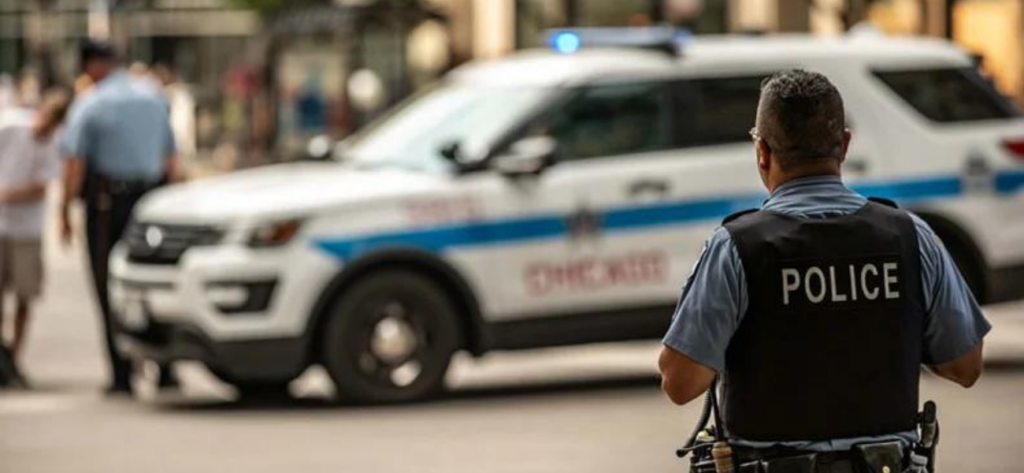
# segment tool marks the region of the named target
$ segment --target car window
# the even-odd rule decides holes
[[[768,75],[739,77],[687,80],[674,83],[672,89],[674,109],[673,130],[676,147],[686,147],[745,142],[750,142],[749,131],[754,126],[762,79]]]
[[[665,99],[666,89],[664,83],[644,83],[591,86],[580,89],[575,97],[553,109],[530,128],[529,135],[549,135],[557,141],[559,160],[575,160],[660,150],[668,148],[670,143],[668,125],[668,105]]]
[[[452,164],[441,156],[441,149],[448,144],[458,144],[462,153],[469,157],[484,156],[490,148],[511,126],[535,112],[554,92],[549,88],[531,87],[491,87],[452,83],[443,83],[410,99],[350,139],[345,155],[356,164],[370,166],[394,166],[426,171],[446,171]]]
[[[948,123],[1011,118],[1020,116],[1020,111],[1010,102],[999,94],[992,85],[972,68],[946,68],[891,71],[874,71],[875,75],[904,101],[929,120],[937,122]]]

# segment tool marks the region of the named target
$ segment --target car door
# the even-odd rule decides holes
[[[672,131],[674,152],[655,164],[673,190],[662,229],[671,260],[672,294],[678,297],[707,240],[725,217],[739,211],[758,207],[768,195],[758,173],[750,131],[755,124],[761,81],[770,74],[770,69],[714,73],[680,79],[672,83]]]
[[[558,162],[538,176],[510,179],[490,173],[478,177],[488,190],[480,194],[501,214],[518,216],[501,230],[509,234],[529,235],[529,239],[491,247],[487,258],[497,270],[500,296],[493,312],[495,319],[505,321],[572,314],[607,315],[600,323],[633,330],[630,321],[651,322],[645,315],[653,310],[665,316],[676,301],[705,241],[724,216],[758,205],[767,195],[757,173],[749,131],[754,123],[763,72],[740,75],[596,85],[580,88],[572,100],[555,106],[524,129],[517,137],[550,136],[558,142]]]
[[[896,159],[887,159],[882,150],[891,149],[892,136],[904,136],[893,129],[893,116],[880,107],[879,99],[871,95],[864,85],[865,79],[861,64],[828,64],[818,68],[828,76],[842,95],[847,118],[847,127],[851,132],[852,136],[843,168],[844,181],[855,189],[870,196],[885,197],[896,197],[885,192],[884,188],[876,185],[880,178],[893,171],[886,167]],[[897,138],[896,142],[905,141]]]
[[[572,98],[554,105],[522,128],[510,141],[548,135],[557,143],[556,163],[536,176],[506,177],[490,171],[470,179],[473,190],[497,213],[506,216],[494,229],[494,239],[502,242],[488,247],[486,259],[498,268],[499,300],[489,308],[491,320],[505,321],[622,310],[649,304],[655,295],[662,299],[667,287],[678,287],[669,277],[667,264],[669,257],[660,241],[632,233],[643,224],[629,212],[638,204],[644,205],[669,198],[669,189],[659,185],[657,171],[649,166],[634,166],[671,149],[668,81],[634,81],[585,86],[572,91]]]

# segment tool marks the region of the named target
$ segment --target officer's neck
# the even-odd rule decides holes
[[[770,193],[774,193],[777,189],[788,182],[808,177],[827,176],[832,176],[841,177],[841,169],[838,163],[831,161],[825,161],[825,162],[810,164],[786,170],[778,169],[769,175],[766,183]]]

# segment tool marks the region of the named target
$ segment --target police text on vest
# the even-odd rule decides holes
[[[799,269],[794,268],[781,269],[783,306],[790,306],[791,298],[803,296],[812,304],[827,302],[835,303],[854,302],[861,300],[873,301],[879,299],[899,299],[899,266],[897,262],[887,262],[879,264],[871,263],[811,266]]]

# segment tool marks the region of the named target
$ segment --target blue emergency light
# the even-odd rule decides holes
[[[554,51],[563,54],[571,54],[585,48],[597,48],[606,47],[650,49],[674,55],[678,54],[683,43],[692,38],[692,34],[689,30],[671,27],[648,27],[624,28],[596,27],[598,28],[581,28],[549,30],[546,34],[546,41]]]
[[[581,38],[577,32],[563,31],[554,35],[552,41],[552,45],[557,52],[567,54],[576,52],[580,49],[581,43]]]

